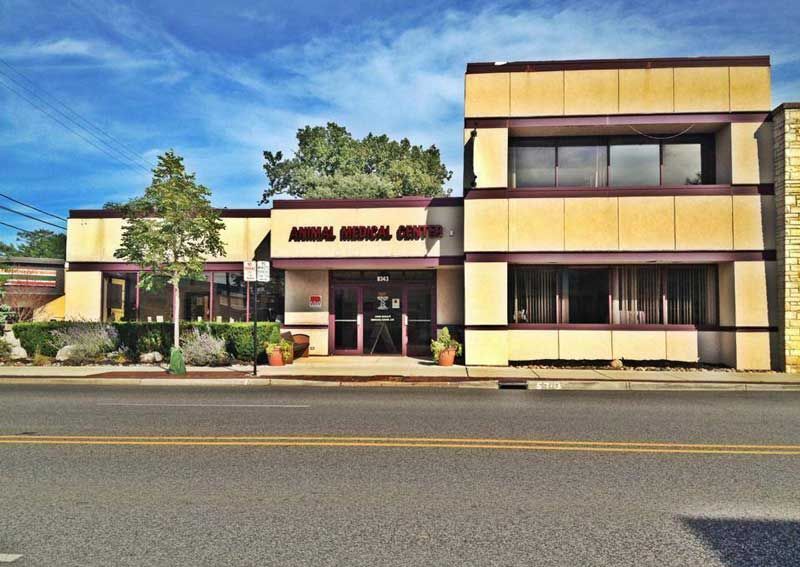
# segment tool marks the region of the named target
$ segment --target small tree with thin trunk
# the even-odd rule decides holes
[[[182,158],[170,150],[158,158],[158,164],[153,170],[153,180],[141,197],[134,198],[121,206],[124,218],[121,245],[115,253],[116,258],[137,264],[143,269],[138,285],[145,290],[155,289],[167,283],[171,286],[173,295],[173,344],[179,353],[180,283],[182,278],[201,279],[205,259],[210,256],[225,256],[221,234],[224,224],[218,212],[213,209],[210,200],[211,190],[195,181],[195,175],[186,172]]]

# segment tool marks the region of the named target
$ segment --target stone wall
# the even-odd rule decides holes
[[[775,184],[777,223],[776,245],[777,249],[778,299],[779,313],[778,317],[779,333],[779,344],[783,346],[782,362],[787,372],[800,372],[800,103],[786,103],[777,108],[773,114],[774,149],[775,161]]]

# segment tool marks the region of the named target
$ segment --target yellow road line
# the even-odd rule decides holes
[[[620,453],[681,454],[743,455],[793,455],[800,456],[800,447],[790,450],[781,450],[771,449],[767,446],[753,446],[749,449],[740,449],[733,446],[726,448],[717,448],[706,446],[676,445],[669,447],[643,444],[627,446],[607,445],[583,445],[579,442],[574,444],[564,443],[558,445],[530,442],[512,444],[501,442],[482,443],[468,442],[434,442],[430,439],[422,438],[413,438],[421,441],[411,441],[407,439],[394,438],[390,441],[359,441],[345,438],[337,439],[302,440],[287,437],[274,439],[250,440],[243,438],[236,438],[225,440],[206,438],[185,438],[181,440],[162,438],[102,438],[98,437],[81,439],[60,437],[42,438],[26,436],[5,436],[0,440],[0,444],[33,445],[108,445],[131,446],[193,446],[304,447],[356,447],[486,449],[528,451],[566,451]]]
[[[253,441],[258,442],[308,441],[317,442],[362,442],[371,444],[378,443],[425,443],[440,444],[445,443],[468,444],[541,445],[563,446],[610,447],[685,448],[698,449],[743,449],[800,451],[800,444],[777,445],[773,444],[718,444],[635,441],[618,442],[614,441],[594,441],[548,440],[501,438],[399,437],[384,436],[380,437],[320,435],[265,435],[243,436],[155,436],[145,435],[109,436],[89,435],[85,436],[53,435],[0,435],[0,442],[7,440],[38,440],[115,441],[138,440],[150,442],[188,441],[193,442],[220,442],[224,441],[241,442]]]

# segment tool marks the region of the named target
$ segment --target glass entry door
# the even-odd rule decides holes
[[[434,335],[434,324],[433,315],[434,309],[433,290],[427,286],[409,286],[406,290],[406,354],[410,356],[430,356],[430,342]]]
[[[403,354],[402,301],[402,289],[392,286],[381,286],[364,288],[363,308],[364,318],[364,333],[363,354]]]
[[[361,323],[362,319],[362,297],[361,288],[357,286],[334,287],[334,352],[338,354],[360,354],[362,347]]]

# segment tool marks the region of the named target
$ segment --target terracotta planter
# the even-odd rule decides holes
[[[438,366],[451,366],[454,364],[456,353],[456,347],[451,347],[444,350],[440,353],[438,361]]]
[[[284,364],[283,356],[280,348],[275,346],[269,353],[268,358],[268,362],[270,366],[283,366]]]

